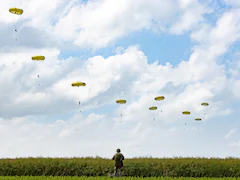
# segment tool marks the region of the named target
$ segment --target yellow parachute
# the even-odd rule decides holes
[[[45,60],[45,57],[43,56],[38,55],[40,56],[34,56],[33,55],[32,60],[40,61],[41,59],[41,61]]]
[[[195,118],[196,121],[201,121],[203,119],[199,118]]]
[[[149,110],[157,110],[157,107],[156,106],[153,106],[149,107]]]
[[[124,104],[128,101],[121,99],[117,100],[116,99],[116,103],[120,104]]]
[[[45,60],[45,57],[40,55],[36,55],[38,56],[32,56],[32,60],[41,61]],[[40,78],[39,74],[38,73],[38,78]],[[40,87],[40,84],[39,85]]]
[[[183,111],[182,114],[187,115],[191,114],[190,113],[189,111]]]
[[[82,86],[86,86],[86,83],[82,82],[75,82],[71,84],[73,85],[71,86],[79,86],[77,87]]]
[[[18,8],[10,8],[9,11],[10,13],[18,15],[22,15],[23,14],[23,10]]]
[[[163,96],[158,96],[154,98],[156,101],[160,101],[165,99],[165,97]],[[162,110],[161,111],[162,113]],[[161,116],[161,118],[162,118],[162,117]]]
[[[154,100],[159,101],[164,100],[166,98],[163,96],[158,96],[154,98],[156,99]]]
[[[202,106],[208,106],[210,105],[206,102],[201,103]],[[205,119],[207,112],[208,108],[207,108],[204,113],[203,119]]]
[[[183,111],[182,114],[186,115],[190,115],[190,111]],[[185,127],[187,125],[185,121]]]
[[[23,10],[18,8],[10,8],[9,11],[10,13],[18,15],[22,15],[23,14]],[[15,29],[15,32],[19,32],[17,30],[16,24],[13,22],[12,22]],[[15,40],[17,41],[18,40],[16,35]],[[14,36],[14,35],[13,34],[13,36]]]
[[[201,103],[202,106],[208,106],[209,104],[205,102]]]
[[[154,111],[152,110],[157,110],[157,107],[156,106],[153,106],[149,107],[149,110]],[[153,120],[155,120],[155,117],[153,117]],[[155,123],[154,125],[156,125]]]
[[[82,82],[74,82],[73,81],[72,86],[74,87],[78,86],[76,87],[82,86],[86,86],[86,83]],[[81,103],[79,100],[79,107]],[[81,110],[80,111],[81,113]]]
[[[115,103],[120,104],[125,104],[127,101],[123,99],[120,99],[115,101],[117,102]],[[122,114],[121,112],[121,116],[122,118]],[[121,120],[120,122],[122,122]]]

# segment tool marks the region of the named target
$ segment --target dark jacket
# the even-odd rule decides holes
[[[123,154],[120,153],[116,153],[112,158],[112,160],[115,160],[115,165],[118,166],[123,166],[123,162],[124,158]]]

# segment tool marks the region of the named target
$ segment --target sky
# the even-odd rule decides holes
[[[88,156],[110,158],[119,147],[126,158],[141,157],[221,157],[239,157],[240,151],[240,107],[240,41],[240,2],[235,0],[93,0],[54,0],[48,1],[26,0],[11,0],[1,2],[0,9],[0,122],[0,158],[31,157],[84,157]],[[16,7],[25,10],[21,16],[9,13],[10,7]],[[86,82],[86,87],[72,87],[72,83],[77,81]],[[44,55],[45,61],[32,61],[31,56]],[[127,99],[127,104],[117,104],[116,99]],[[154,101],[155,96],[165,96],[164,101]],[[157,111],[150,111],[149,106],[158,106]],[[201,106],[201,102],[208,102],[210,106]],[[191,115],[183,115],[182,111],[190,111]],[[201,121],[194,120],[201,117]]]

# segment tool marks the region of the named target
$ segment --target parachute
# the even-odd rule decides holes
[[[158,96],[154,98],[156,101],[160,101],[165,99],[165,97],[163,96]],[[161,112],[162,112],[162,111],[161,110]],[[161,118],[162,118],[162,117],[161,116]]]
[[[18,15],[22,15],[23,14],[23,10],[18,8],[10,8],[9,11],[10,13]]]
[[[156,106],[152,106],[148,108],[150,109],[148,110],[152,111],[157,110],[157,107]],[[155,118],[152,119],[155,120]],[[156,125],[155,123],[154,125]]]
[[[201,121],[203,119],[199,118],[195,118],[195,121]],[[199,130],[199,126],[197,126],[198,132]]]
[[[32,60],[35,61],[41,61],[45,60],[45,57],[41,55],[36,55],[38,56],[32,56]],[[39,74],[38,73],[37,77],[40,78]],[[40,87],[40,84],[39,85]]]
[[[209,104],[205,102],[201,103],[202,106],[208,106]]]
[[[19,8],[11,8],[10,7],[9,12],[16,15],[22,15],[23,14],[23,10]],[[15,27],[15,32],[17,32],[17,28],[15,24],[16,23],[13,23],[14,29]],[[17,40],[17,38],[15,37],[16,42]]]
[[[190,111],[183,111],[182,114],[185,115],[190,115]],[[185,124],[186,126],[186,121]]]
[[[149,110],[157,110],[157,107],[156,106],[153,106],[149,107]]]
[[[187,115],[191,114],[190,113],[189,111],[183,111],[182,114]]]
[[[32,60],[41,61],[45,60],[45,57],[43,56],[37,55],[39,56],[32,56]]]
[[[206,107],[210,105],[206,102],[202,102],[204,103],[201,103],[201,105]],[[204,119],[207,113],[207,108],[204,113],[204,115],[203,119]]]
[[[159,101],[164,100],[166,98],[163,96],[158,96],[154,98],[156,99],[154,100]]]
[[[86,86],[86,83],[82,82],[74,82],[71,84],[72,86],[73,87]],[[81,103],[79,100],[79,107]],[[81,113],[81,110],[80,111]]]
[[[117,102],[115,103],[120,104],[125,104],[127,101],[123,99],[119,99],[115,101]],[[122,118],[122,114],[121,112],[121,116]],[[122,121],[121,120],[121,122],[122,122]]]
[[[115,103],[121,104],[125,104],[126,102],[126,100],[120,99],[115,101],[117,102]]]
[[[75,86],[79,87],[80,86],[86,86],[86,83],[82,82],[76,82],[72,83],[73,88]]]

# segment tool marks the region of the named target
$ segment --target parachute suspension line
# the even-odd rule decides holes
[[[115,103],[120,104],[126,104],[127,101],[124,99],[119,99],[115,101],[117,102]],[[123,112],[121,112],[121,115],[120,122],[122,122],[123,116]]]
[[[190,115],[191,114],[190,111],[183,111],[182,114],[185,115]],[[185,118],[185,126],[187,125],[186,120]],[[185,129],[186,127],[183,128]]]
[[[199,123],[201,123],[201,120],[203,119],[199,118],[195,118],[195,121],[199,121]],[[199,132],[199,128],[200,124],[199,124],[197,126],[198,133]]]
[[[86,83],[82,82],[73,82],[72,85],[72,87],[77,87],[81,86],[85,87],[86,85]],[[82,111],[80,107],[81,103],[80,99],[78,103],[79,105],[79,109],[81,113]]]
[[[22,15],[23,14],[23,10],[18,8],[11,8],[10,7],[9,12],[15,15]],[[18,32],[16,24],[13,22],[15,20],[12,19],[12,22],[11,22],[14,27],[14,30],[16,33]],[[16,36],[15,38],[13,34],[13,39],[14,37],[16,42],[18,40],[17,37],[17,33]]]
[[[153,99],[156,101],[162,101],[166,98],[163,96],[157,96]],[[162,109],[161,111],[161,119],[162,117]],[[154,119],[155,121],[155,118]]]
[[[156,106],[153,106],[149,107],[150,112],[151,111],[154,111],[158,109]],[[155,115],[153,115],[154,119],[153,117],[153,122],[154,120],[156,124],[155,117]]]
[[[44,61],[45,59],[45,57],[41,55],[36,55],[38,56],[32,56],[32,60],[35,61]],[[40,78],[39,74],[38,73],[37,77]],[[40,82],[39,85],[40,87]]]
[[[208,113],[208,108],[209,104],[206,102],[201,103],[202,106],[205,106],[206,109],[204,111],[203,119],[207,118],[206,117],[207,111]]]
[[[208,112],[208,108],[207,106],[204,114],[203,119],[206,119]]]

